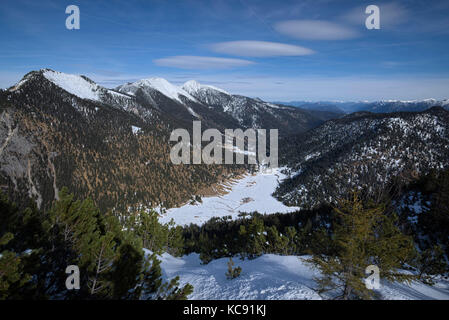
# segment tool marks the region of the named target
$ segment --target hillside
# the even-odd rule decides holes
[[[0,186],[12,199],[19,200],[28,197],[35,198],[38,207],[48,208],[62,187],[66,186],[79,197],[91,197],[102,208],[125,208],[131,206],[155,207],[160,206],[169,208],[186,202],[195,194],[246,170],[245,166],[215,165],[175,166],[170,162],[169,153],[172,145],[169,141],[170,133],[178,127],[192,131],[192,121],[201,120],[202,129],[215,128],[220,130],[242,128],[278,128],[282,134],[303,132],[322,123],[333,115],[320,113],[316,115],[289,107],[278,106],[249,98],[231,95],[217,88],[195,91],[190,87],[178,87],[161,78],[148,78],[111,89],[100,86],[87,77],[62,73],[48,69],[28,73],[22,80],[7,90],[0,91],[0,164]],[[213,100],[222,95],[227,102]]]
[[[287,172],[289,176],[276,191],[276,196],[286,204],[309,208],[324,203],[331,203],[355,189],[363,189],[372,195],[382,190],[394,179],[405,183],[433,169],[446,168],[449,164],[449,112],[441,108],[433,108],[424,112],[414,113],[373,114],[365,112],[355,113],[340,119],[330,121],[302,135],[298,135],[284,139],[280,144],[280,162],[290,168]]]

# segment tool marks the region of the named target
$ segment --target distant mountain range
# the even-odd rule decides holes
[[[392,100],[384,100],[372,102],[363,101],[359,102],[327,102],[329,101],[317,102],[296,101],[288,102],[277,102],[279,103],[298,107],[309,110],[325,111],[349,113],[361,111],[367,111],[375,113],[406,112],[417,112],[424,111],[435,106],[439,106],[449,110],[449,99],[438,100],[436,99],[426,99],[424,100],[414,100],[410,101]]]

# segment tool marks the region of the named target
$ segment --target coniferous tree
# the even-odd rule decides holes
[[[231,257],[228,262],[228,269],[226,273],[226,277],[229,279],[234,279],[240,276],[242,269],[241,267],[234,267],[234,263]]]
[[[263,220],[257,217],[251,217],[247,225],[241,225],[239,232],[240,242],[243,247],[242,258],[248,257],[246,258],[252,259],[257,257],[263,254],[266,244],[265,228]]]
[[[0,300],[6,299],[11,294],[9,290],[12,285],[19,288],[23,286],[26,282],[30,281],[31,277],[30,275],[24,273],[21,259],[15,252],[6,250],[2,251],[1,252],[1,248],[10,242],[14,237],[11,233],[7,233],[0,238]]]
[[[142,240],[134,230],[124,227],[114,215],[101,215],[91,200],[77,201],[64,187],[59,194],[59,198],[48,213],[38,211],[33,208],[21,210],[9,203],[5,197],[0,194],[0,299],[21,299],[26,298],[55,299],[184,299],[193,291],[190,285],[179,286],[179,278],[172,279],[168,282],[163,281],[160,263],[155,254],[146,257],[142,247]],[[65,271],[68,265],[79,265],[82,286],[80,290],[68,291],[65,285],[66,276]]]
[[[309,261],[321,272],[322,276],[316,279],[318,286],[318,292],[322,294],[331,291],[337,299],[368,299],[373,298],[374,292],[365,286],[364,280],[367,276],[364,272],[369,265],[376,265],[380,270],[380,278],[392,281],[409,281],[415,279],[415,276],[403,274],[396,270],[413,257],[415,253],[412,240],[401,233],[395,225],[395,219],[384,214],[385,209],[383,205],[373,206],[365,206],[355,193],[351,200],[342,200],[335,209],[337,219],[332,237],[334,253],[330,254],[315,254]]]

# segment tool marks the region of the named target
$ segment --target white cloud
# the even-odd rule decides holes
[[[225,58],[215,57],[193,56],[173,56],[164,58],[153,60],[154,63],[159,66],[163,66],[179,68],[184,69],[223,69],[246,66],[253,64],[253,62],[248,60]]]
[[[258,41],[232,41],[230,42],[223,42],[210,45],[213,51],[225,54],[250,57],[264,57],[287,56],[298,56],[309,55],[315,53],[313,50],[299,46],[274,42]]]
[[[320,20],[287,20],[275,24],[274,28],[278,32],[297,39],[314,40],[342,40],[355,38],[359,36],[359,33],[351,28],[332,22]]]

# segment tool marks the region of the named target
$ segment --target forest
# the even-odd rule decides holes
[[[317,280],[317,293],[340,292],[336,299],[376,299],[375,291],[367,290],[363,282],[365,267],[374,264],[380,268],[382,279],[404,282],[418,280],[430,285],[436,276],[446,276],[448,271],[447,257],[449,253],[449,170],[439,172],[434,171],[408,185],[400,194],[374,201],[356,191],[339,201],[337,206],[328,206],[286,214],[261,215],[257,213],[243,214],[239,219],[215,218],[201,226],[193,225],[182,227],[173,223],[161,224],[155,211],[149,210],[132,211],[123,216],[111,211],[101,212],[90,199],[78,200],[64,187],[60,192],[59,198],[48,211],[38,210],[31,200],[26,208],[19,207],[2,195],[0,201],[0,299],[186,299],[194,288],[190,285],[179,286],[178,277],[165,281],[162,276],[158,255],[167,252],[174,256],[180,256],[194,252],[199,253],[203,264],[222,257],[230,257],[227,278],[237,278],[242,270],[233,265],[239,259],[254,259],[266,253],[281,255],[310,256],[309,263],[321,271],[322,277]],[[80,290],[67,290],[65,283],[67,276],[66,267],[70,265],[79,265],[82,285]],[[406,201],[414,201],[417,193],[426,206],[417,218]],[[399,273],[397,269],[410,270],[409,274]]]

